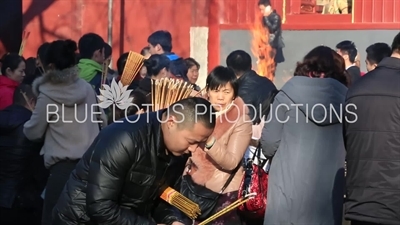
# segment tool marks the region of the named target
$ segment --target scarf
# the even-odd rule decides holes
[[[78,65],[79,71],[80,69],[79,76],[79,77],[83,79],[88,82],[90,82],[95,76],[98,72],[102,72],[102,65],[90,59],[80,59]]]

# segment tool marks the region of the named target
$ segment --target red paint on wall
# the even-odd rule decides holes
[[[208,21],[209,32],[208,45],[208,65],[207,67],[210,72],[213,68],[214,68],[219,65],[220,61],[220,30],[219,25],[221,9],[223,7],[223,3],[222,0],[210,0],[210,5]]]
[[[196,0],[191,0],[192,4],[192,11],[191,9],[192,14],[191,19],[192,17],[192,26],[195,27],[207,27],[208,25],[208,18],[210,7],[210,0],[204,0],[200,1]]]
[[[191,13],[192,9],[191,0],[113,0],[112,44],[113,50],[113,61],[115,62],[121,53],[131,50],[138,52],[147,45],[147,37],[153,32],[161,29],[170,31],[173,38],[173,51],[183,57],[188,57],[190,53],[190,27],[192,23]],[[24,57],[36,56],[37,49],[43,42],[69,38],[78,41],[83,34],[90,32],[94,32],[102,36],[107,42],[108,26],[108,0],[76,0],[72,1],[60,0],[43,0],[39,1],[27,0],[23,0],[24,24],[26,30],[31,32],[30,36],[25,47]],[[45,4],[50,6],[43,10]],[[29,11],[29,17],[25,15]]]

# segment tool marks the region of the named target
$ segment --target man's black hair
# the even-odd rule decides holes
[[[270,0],[259,0],[258,5],[271,6],[271,4]]]
[[[354,43],[354,42],[347,40],[346,40],[337,44],[336,47],[338,49],[344,54],[348,54],[349,58],[349,61],[352,63],[354,63],[356,59],[358,52]]]
[[[13,97],[13,104],[22,105],[20,106],[25,106],[29,103],[26,101],[30,101],[32,99],[36,99],[36,97],[34,94],[30,85],[21,83],[16,89],[15,89]],[[24,98],[26,97],[26,99]],[[25,94],[25,97],[24,96]]]
[[[179,101],[171,105],[166,111],[167,115],[171,115],[175,116],[180,123],[177,125],[183,128],[189,128],[193,127],[195,123],[202,123],[206,128],[210,129],[214,129],[216,122],[216,118],[215,114],[216,112],[210,102],[203,98],[195,97],[190,97],[192,98],[187,98]]]
[[[370,45],[366,50],[367,55],[366,58],[370,63],[374,64],[378,64],[383,58],[388,57],[392,54],[392,51],[389,45],[385,43],[377,43]]]
[[[112,54],[112,47],[107,43],[105,43],[104,46],[104,55],[105,59],[109,58]]]
[[[93,33],[88,33],[84,35],[79,39],[78,47],[80,55],[81,58],[86,59],[91,59],[93,56],[94,52],[98,50],[102,50],[104,47],[105,43],[103,38],[97,34]]]
[[[392,52],[398,52],[396,53],[400,54],[400,31],[395,37],[394,39],[391,48],[392,46]]]
[[[249,70],[251,70],[252,66],[252,60],[250,55],[246,52],[242,50],[235,50],[229,54],[226,60],[227,67],[231,68],[236,74],[248,71]]]
[[[170,32],[163,30],[158,30],[160,31],[156,31],[149,36],[147,42],[154,46],[155,46],[158,44],[161,46],[164,52],[171,52],[172,50],[172,37],[170,33]]]

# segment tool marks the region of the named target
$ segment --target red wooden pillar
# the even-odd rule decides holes
[[[220,64],[220,53],[221,55],[220,46],[220,32],[219,25],[221,5],[222,1],[218,0],[210,0],[208,19],[209,34],[208,39],[208,65],[207,67],[209,72],[214,68]]]

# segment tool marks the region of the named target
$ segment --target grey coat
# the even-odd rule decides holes
[[[344,104],[347,88],[336,80],[329,78],[312,78],[295,76],[285,84],[276,97],[263,130],[261,140],[263,152],[266,157],[273,157],[270,171],[267,201],[267,209],[263,225],[293,225],[337,225],[341,224],[342,216],[344,189],[344,172],[345,152],[340,115],[336,116],[334,110],[339,113],[341,108]],[[298,106],[297,111],[295,104],[303,104]],[[326,114],[323,108],[327,109]]]

